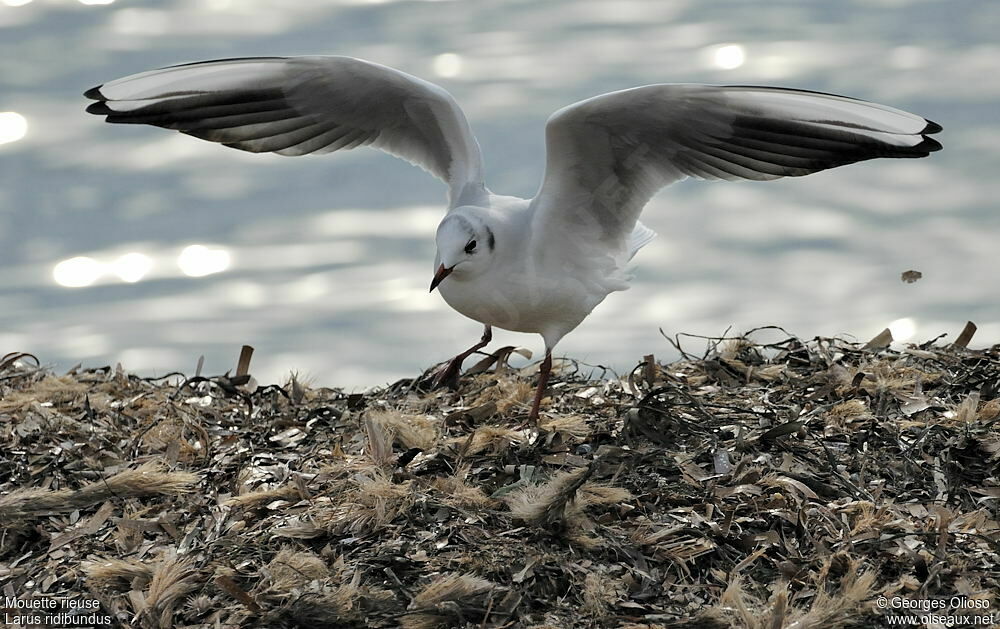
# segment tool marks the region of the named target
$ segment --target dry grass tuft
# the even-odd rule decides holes
[[[872,418],[870,410],[865,401],[860,399],[853,399],[837,404],[829,409],[826,414],[829,425],[841,429],[854,422],[862,421],[866,421]]]
[[[454,475],[435,479],[433,483],[434,487],[446,496],[444,500],[447,504],[461,508],[487,508],[492,506],[497,502],[490,497],[480,488],[469,484],[466,479],[467,469],[458,469]]]
[[[257,506],[263,503],[268,503],[277,500],[291,500],[299,498],[300,494],[297,488],[293,486],[283,486],[269,489],[254,491],[230,497],[222,504],[232,507],[240,507],[244,508]]]
[[[863,368],[865,376],[860,385],[865,386],[872,386],[878,392],[903,393],[912,393],[917,386],[924,386],[936,384],[941,378],[940,374],[927,371],[912,366],[900,365],[894,361],[886,359],[880,359],[873,361]]]
[[[981,422],[991,422],[1000,418],[1000,398],[996,398],[983,403],[979,410],[977,419]]]
[[[407,512],[413,505],[415,498],[413,481],[395,483],[380,470],[370,470],[366,472],[360,471],[350,478],[344,491],[339,495],[337,504],[331,507],[322,503],[309,513],[309,521],[300,520],[281,529],[281,534],[287,537],[310,538],[326,533],[337,534],[348,532],[358,535],[376,531]]]
[[[174,627],[173,617],[176,609],[182,598],[198,587],[198,576],[196,571],[192,569],[190,561],[186,559],[180,559],[172,552],[168,552],[154,568],[149,586],[143,598],[136,597],[134,600],[143,602],[135,606],[134,611],[138,614],[142,626],[147,628],[168,629]]]
[[[748,629],[768,629],[787,627],[798,629],[834,629],[852,624],[866,611],[864,603],[874,596],[875,573],[862,570],[862,563],[859,559],[837,556],[826,559],[812,580],[817,594],[801,605],[790,602],[788,584],[782,580],[772,584],[770,597],[765,601],[747,590],[745,579],[738,577],[732,579],[722,596],[717,610],[735,624]],[[847,567],[840,566],[839,586],[831,592],[831,567],[836,562],[845,562]]]
[[[361,627],[366,613],[386,611],[394,605],[394,595],[386,589],[363,585],[360,572],[354,567],[350,567],[339,557],[331,567],[314,553],[283,549],[268,566],[268,587],[264,593],[263,602],[281,602],[278,607],[263,617],[261,626],[286,625],[301,627]]]
[[[120,590],[134,582],[147,583],[152,579],[153,567],[149,563],[139,560],[126,560],[114,558],[99,558],[84,562],[81,567],[88,585],[92,590]]]
[[[192,621],[202,618],[215,611],[215,602],[212,597],[205,594],[199,594],[188,598],[183,607],[183,616],[185,620]]]
[[[535,388],[530,381],[512,376],[497,376],[493,385],[485,388],[468,405],[472,407],[478,407],[491,402],[495,404],[498,412],[503,415],[515,413],[528,407],[533,399]]]
[[[979,412],[980,394],[977,392],[970,394],[957,405],[953,411],[953,415],[950,419],[951,424],[959,427],[971,425],[979,420]]]
[[[578,492],[593,472],[593,467],[589,466],[576,470],[558,473],[547,482],[540,485],[530,485],[510,493],[505,500],[514,519],[524,521],[535,526],[546,526],[554,524],[567,524],[567,515],[579,515],[583,510],[578,504],[572,509],[566,508],[577,496]]]
[[[756,346],[750,339],[743,337],[737,337],[722,341],[718,346],[716,350],[720,358],[727,361],[736,361],[740,360],[749,352],[756,351]]]
[[[489,581],[476,576],[459,574],[445,574],[437,577],[417,594],[408,607],[409,613],[401,619],[401,626],[405,629],[433,629],[460,626],[464,625],[470,615],[480,616],[486,608],[486,595],[493,591],[496,585]]]
[[[591,434],[592,430],[585,417],[581,415],[571,414],[566,415],[559,415],[541,420],[539,426],[542,431],[549,433],[557,433],[572,440],[579,441],[583,441]]]
[[[188,439],[188,431],[183,421],[178,418],[166,418],[157,422],[143,434],[141,441],[144,451],[153,454],[163,454],[176,447],[176,460],[191,463],[204,454],[199,444]]]
[[[111,498],[119,499],[160,495],[179,495],[191,489],[200,480],[198,475],[186,472],[169,472],[163,464],[154,461],[114,475],[104,480],[88,484],[78,490],[18,489],[0,498],[0,521],[9,527],[22,526],[30,520],[53,513],[65,513],[99,504]]]
[[[302,551],[291,548],[284,548],[278,552],[262,571],[267,577],[269,591],[276,593],[286,593],[295,588],[300,588],[310,582],[329,578],[331,573],[325,562],[317,554]]]
[[[370,412],[368,416],[370,420],[382,426],[384,431],[391,436],[393,443],[400,445],[403,449],[417,448],[424,451],[432,450],[440,438],[440,421],[423,415],[415,415],[386,410]]]
[[[496,425],[484,425],[476,428],[472,434],[464,437],[457,437],[449,440],[449,445],[456,450],[461,457],[468,457],[485,453],[492,456],[498,456],[504,454],[513,446],[523,443],[526,438],[524,431],[512,429],[507,427]]]
[[[88,393],[89,387],[85,384],[69,376],[49,376],[26,388],[6,395],[0,401],[0,413],[11,414],[36,408],[40,404],[49,404],[57,406],[73,403]]]
[[[588,483],[583,485],[577,495],[576,502],[582,509],[590,506],[614,504],[629,501],[635,497],[626,489],[593,483]]]
[[[296,627],[354,627],[360,619],[358,608],[360,604],[359,578],[337,588],[306,592],[292,600],[287,607],[283,608],[280,615],[294,621]]]
[[[394,460],[394,455],[392,449],[393,435],[387,427],[369,417],[364,420],[363,425],[367,439],[366,452],[376,467],[383,469],[390,468]]]
[[[851,535],[863,535],[870,531],[879,530],[890,524],[896,516],[890,509],[878,509],[873,502],[865,501],[858,501],[841,506],[837,511],[846,515],[851,527],[850,531]]]
[[[619,579],[613,578],[608,575],[595,572],[589,572],[584,579],[582,613],[593,618],[605,618],[609,613],[609,607],[624,597],[627,589],[624,583]]]

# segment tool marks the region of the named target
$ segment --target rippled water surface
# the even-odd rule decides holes
[[[322,384],[364,388],[409,375],[462,349],[478,337],[481,326],[449,310],[437,294],[428,294],[435,225],[443,214],[444,186],[413,166],[367,149],[311,159],[245,154],[158,128],[111,126],[84,112],[83,90],[119,76],[178,62],[227,57],[284,54],[348,54],[388,64],[444,85],[463,106],[484,149],[490,188],[499,193],[533,196],[543,168],[543,123],[554,109],[599,93],[654,82],[752,83],[791,86],[851,95],[913,111],[943,124],[945,150],[923,160],[869,162],[800,179],[761,183],[683,182],[657,195],[642,219],[661,235],[638,255],[634,288],[612,296],[559,345],[557,353],[627,371],[642,354],[672,355],[660,332],[712,335],[775,323],[800,336],[847,334],[866,339],[891,323],[898,336],[923,341],[946,331],[954,337],[968,318],[980,324],[974,346],[1000,342],[1000,284],[998,268],[1000,142],[999,3],[989,0],[938,1],[898,0],[780,3],[695,1],[563,2],[290,2],[286,0],[162,0],[156,3],[100,0],[0,0],[0,145],[0,352],[27,350],[60,368],[118,363],[145,374],[192,369],[201,354],[211,374],[232,368],[242,343],[255,345],[254,374],[270,382],[295,369]],[[500,333],[496,341],[542,349],[537,336]],[[901,283],[900,273],[914,268],[924,274],[916,284]]]

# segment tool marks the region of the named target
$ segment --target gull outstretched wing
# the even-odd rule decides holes
[[[613,247],[624,247],[644,206],[659,189],[682,178],[768,180],[788,176],[802,176],[838,166],[875,158],[917,158],[942,148],[930,135],[942,128],[922,117],[886,106],[829,94],[765,86],[652,85],[606,94],[573,104],[553,114],[546,127],[547,160],[544,180],[534,200],[533,237],[544,238],[551,233],[573,234],[580,244],[600,242]]]
[[[384,66],[348,57],[314,57],[272,57],[229,59],[174,66],[125,77],[88,90],[85,96],[96,101],[86,110],[106,117],[107,122],[155,125],[249,152],[273,152],[285,155],[325,153],[369,145],[410,161],[448,183],[451,207],[474,201],[484,194],[482,164],[479,146],[463,113],[450,94],[437,85]]]

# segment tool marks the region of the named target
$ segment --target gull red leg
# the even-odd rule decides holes
[[[490,343],[492,339],[492,329],[490,325],[485,325],[483,334],[479,342],[460,354],[454,357],[445,368],[440,371],[433,379],[432,387],[436,389],[445,384],[457,387],[458,379],[464,360]]]
[[[551,354],[551,350],[547,348],[545,357],[540,366],[538,384],[528,420],[537,426],[539,415],[540,405],[551,371],[552,361]]]

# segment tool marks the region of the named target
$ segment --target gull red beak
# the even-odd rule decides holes
[[[452,272],[454,267],[448,268],[441,264],[438,269],[434,276],[430,286],[429,292],[433,292],[438,285]]]

